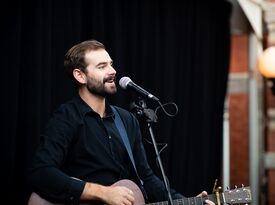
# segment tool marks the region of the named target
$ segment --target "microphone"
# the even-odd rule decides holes
[[[158,98],[153,95],[136,84],[128,77],[123,77],[119,80],[119,84],[121,88],[125,89],[129,88],[148,98],[156,101],[161,101]]]

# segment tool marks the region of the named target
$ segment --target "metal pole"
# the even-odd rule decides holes
[[[229,119],[228,104],[228,99],[226,99],[224,107],[223,122],[223,190],[226,190],[227,187],[230,187],[230,136]]]
[[[261,47],[261,45],[254,34],[250,34],[249,43],[249,50],[248,48],[249,55],[249,68],[250,72],[249,83],[249,162],[250,184],[252,191],[252,205],[256,205],[260,204],[260,182],[263,177],[263,173],[262,171],[263,167],[261,162],[263,162],[262,157],[263,151],[262,147],[263,143],[263,129],[262,122],[263,122],[261,113],[263,113],[262,104],[262,96],[260,92],[260,80],[257,74],[257,65],[256,61],[258,52]]]

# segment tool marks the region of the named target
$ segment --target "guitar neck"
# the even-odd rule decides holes
[[[210,195],[199,197],[192,197],[179,199],[173,200],[173,205],[204,205],[204,201],[208,199],[212,201],[216,204],[218,204],[216,195],[212,194]],[[158,202],[147,204],[148,205],[167,205],[169,204],[168,201],[164,201],[162,202]],[[219,200],[222,205],[224,202],[225,201],[221,198],[221,194],[219,194]]]

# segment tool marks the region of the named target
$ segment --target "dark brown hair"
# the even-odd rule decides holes
[[[89,51],[94,50],[105,49],[105,46],[100,42],[96,40],[87,40],[75,45],[69,49],[65,55],[64,64],[65,69],[69,75],[78,86],[78,81],[74,78],[73,74],[73,70],[77,68],[84,72],[85,72],[87,65],[85,61],[85,54]]]

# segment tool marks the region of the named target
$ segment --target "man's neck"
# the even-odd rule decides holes
[[[102,96],[95,95],[91,93],[85,88],[80,88],[78,92],[80,97],[88,104],[91,108],[103,118],[105,114],[105,97],[100,97]]]

